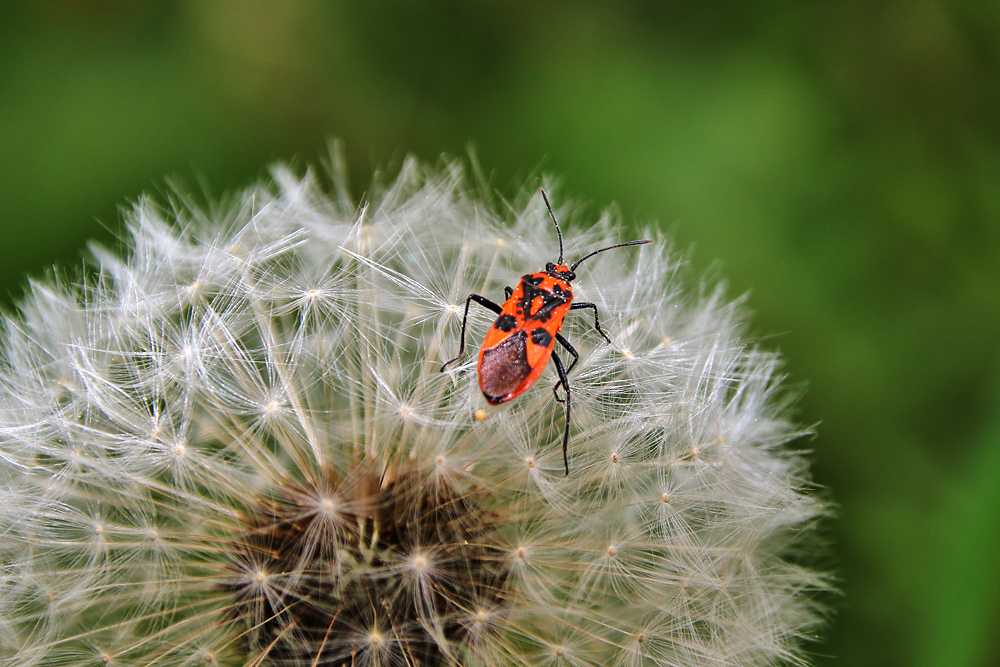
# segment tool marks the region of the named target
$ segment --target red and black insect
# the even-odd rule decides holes
[[[458,356],[442,364],[441,371],[463,356],[469,305],[473,301],[499,314],[486,336],[479,352],[478,371],[480,388],[489,404],[499,405],[516,397],[536,381],[552,357],[560,380],[553,389],[556,400],[565,404],[565,428],[562,446],[565,470],[569,474],[567,450],[570,424],[571,396],[568,373],[579,360],[578,351],[559,333],[566,313],[571,310],[592,309],[594,313],[594,327],[610,345],[610,340],[601,328],[596,304],[588,302],[572,302],[571,282],[576,278],[575,270],[585,260],[601,252],[615,248],[651,243],[649,240],[638,240],[611,246],[592,252],[570,266],[564,265],[561,230],[545,192],[540,190],[557,233],[559,244],[559,257],[556,263],[547,263],[543,271],[524,275],[515,288],[505,287],[505,301],[502,306],[474,292],[467,297],[462,323]],[[554,346],[557,341],[574,358],[569,368],[565,368]],[[564,387],[565,399],[559,398],[558,389]]]

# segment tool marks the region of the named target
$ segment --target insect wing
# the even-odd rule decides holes
[[[479,384],[484,395],[491,404],[499,404],[511,399],[517,394],[517,389],[532,372],[532,367],[528,364],[527,349],[527,334],[522,328],[503,338],[497,345],[481,348],[479,363]]]

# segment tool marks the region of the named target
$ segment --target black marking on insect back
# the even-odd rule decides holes
[[[522,283],[524,297],[518,304],[519,308],[524,308],[530,318],[544,322],[550,319],[554,310],[567,302],[570,293],[560,288],[558,294],[526,283]],[[542,301],[540,306],[534,311],[530,310],[534,300],[540,297]]]
[[[531,338],[533,343],[543,347],[547,347],[552,344],[552,336],[547,330],[541,327],[538,327],[531,331]]]
[[[522,281],[526,284],[537,286],[541,284],[544,280],[545,276],[541,274],[527,274],[522,277]]]
[[[516,318],[508,314],[499,316],[494,324],[494,328],[504,332],[509,332],[516,328],[517,324]]]
[[[548,321],[551,317],[554,310],[566,303],[566,299],[546,292],[542,294],[542,305],[534,312],[529,314],[532,318],[544,322]]]
[[[479,370],[480,386],[488,402],[495,405],[509,400],[509,395],[529,374],[531,370],[527,360],[527,333],[520,329],[490,349],[484,349]]]
[[[522,309],[530,315],[530,310],[533,300],[546,292],[538,288],[538,283],[529,282],[529,279],[533,277],[530,275],[522,277],[522,297],[517,303],[518,310],[521,311]]]

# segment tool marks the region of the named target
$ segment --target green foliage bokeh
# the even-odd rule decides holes
[[[785,3],[693,2],[325,2],[318,0],[199,0],[154,2],[49,0],[0,6],[0,273],[5,307],[12,308],[27,276],[43,276],[53,264],[77,266],[87,239],[113,243],[120,207],[147,190],[166,196],[165,177],[177,176],[208,202],[259,177],[272,160],[318,161],[331,137],[343,139],[354,185],[360,189],[376,168],[411,152],[433,162],[441,153],[462,156],[471,144],[496,187],[507,195],[542,171],[563,177],[560,194],[597,205],[616,200],[631,220],[663,224],[704,270],[717,259],[735,294],[751,290],[755,331],[784,352],[792,382],[809,382],[799,419],[817,426],[815,475],[841,509],[827,531],[844,592],[829,630],[813,647],[817,663],[863,666],[985,666],[1000,663],[1000,565],[1000,106],[1000,4],[967,1]]]

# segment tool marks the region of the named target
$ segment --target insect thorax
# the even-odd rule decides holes
[[[522,276],[520,288],[522,292],[521,297],[517,304],[517,311],[519,316],[544,322],[548,320],[556,309],[572,300],[572,293],[568,282],[545,273],[535,273]]]

